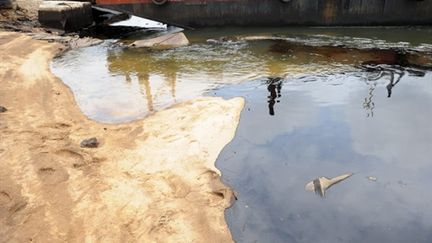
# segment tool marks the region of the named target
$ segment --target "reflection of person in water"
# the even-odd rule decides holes
[[[392,94],[392,90],[395,85],[400,82],[400,81],[405,74],[406,72],[411,76],[419,77],[423,77],[425,76],[425,72],[420,70],[412,69],[399,68],[397,69],[391,69],[390,72],[390,83],[386,86],[388,93],[388,98],[390,98]],[[395,82],[395,78],[394,75],[398,75],[398,77]]]
[[[404,75],[404,73],[403,71],[399,72],[391,70],[390,73],[390,83],[386,86],[388,93],[388,98],[390,98],[392,94],[392,90],[395,85],[399,82]],[[394,76],[395,74],[399,75],[399,76],[395,82]]]
[[[278,77],[269,77],[267,81],[267,88],[270,94],[268,97],[268,101],[269,113],[272,117],[273,116],[275,115],[274,109],[274,106],[277,101],[277,103],[281,102],[277,99],[281,97],[282,80],[283,82],[282,78]]]
[[[368,81],[375,81],[380,79],[384,77],[385,76],[390,76],[390,81],[386,87],[388,95],[387,97],[390,98],[392,95],[393,88],[398,84],[405,75],[407,72],[409,76],[421,77],[425,77],[425,72],[421,70],[413,68],[407,68],[399,66],[384,66],[378,65],[376,66],[364,66],[363,68],[368,72],[377,72],[380,74],[376,77],[370,78],[368,76]],[[395,78],[395,76],[396,75],[399,77]]]

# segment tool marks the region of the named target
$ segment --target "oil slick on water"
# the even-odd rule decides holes
[[[246,102],[235,138],[220,154],[216,164],[223,174],[223,180],[238,192],[238,200],[225,214],[234,239],[238,242],[430,242],[432,238],[432,194],[428,193],[432,168],[432,130],[430,124],[432,117],[432,74],[428,65],[432,43],[432,29],[342,28],[302,28],[296,29],[213,29],[187,33],[192,43],[190,46],[164,51],[130,50],[108,44],[70,52],[53,63],[53,71],[71,87],[83,112],[91,118],[105,122],[123,122],[141,118],[150,113],[187,99],[205,94],[227,97],[245,96]],[[322,199],[305,190],[305,184],[316,178],[341,175],[352,171],[352,176],[328,190]],[[410,53],[390,51],[396,48],[419,52],[421,58],[413,58]]]

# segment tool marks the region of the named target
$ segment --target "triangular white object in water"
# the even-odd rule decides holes
[[[320,177],[306,184],[305,189],[308,191],[315,191],[315,193],[323,197],[325,196],[326,190],[327,190],[332,186],[348,178],[354,174],[352,173],[347,173],[342,175],[331,178],[330,179],[326,177]]]

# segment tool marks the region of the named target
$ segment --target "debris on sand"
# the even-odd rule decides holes
[[[181,33],[173,33],[161,36],[155,38],[140,40],[136,41],[129,46],[134,47],[143,47],[161,49],[166,49],[179,47],[188,45],[189,44],[189,40],[187,38],[184,33],[180,32]]]
[[[369,176],[365,178],[369,179],[368,180],[376,182],[374,181],[377,181],[377,178],[372,176]]]
[[[6,108],[2,106],[0,106],[0,113],[3,113],[7,111],[7,108]]]
[[[342,175],[331,178],[324,177],[320,177],[306,184],[305,189],[308,191],[314,191],[314,192],[322,197],[324,197],[327,190],[332,186],[348,178],[354,174],[352,173],[347,173]]]
[[[64,36],[47,33],[39,32],[41,33],[31,33],[30,36],[37,40],[44,40],[50,42],[55,42],[60,43],[72,49],[87,47],[96,45],[100,44],[104,41],[103,40],[95,38],[87,37],[81,37],[77,35],[66,35]]]
[[[93,138],[86,139],[81,142],[80,145],[81,147],[86,148],[97,148],[99,145],[99,140],[98,142],[97,138],[93,137]]]

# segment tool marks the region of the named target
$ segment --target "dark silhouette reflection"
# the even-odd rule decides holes
[[[390,98],[392,94],[392,90],[395,85],[399,83],[405,74],[408,73],[410,76],[423,77],[425,76],[425,71],[410,68],[396,67],[392,67],[394,68],[389,68],[385,69],[390,75],[390,83],[386,86],[388,93],[388,98]],[[395,75],[397,75],[398,76],[396,80],[395,79]]]
[[[280,77],[269,77],[266,83],[267,85],[267,90],[268,90],[270,94],[268,97],[268,103],[269,113],[272,117],[273,116],[275,115],[274,108],[275,103],[279,103],[280,101],[281,100],[277,99],[281,97],[281,92],[283,79]]]
[[[320,66],[328,63],[330,67],[335,63],[344,64],[359,67],[368,66],[367,72],[380,73],[380,79],[385,76],[391,82],[387,85],[388,97],[392,95],[393,89],[401,80],[405,72],[412,68],[413,75],[425,75],[421,72],[413,69],[425,70],[432,69],[432,59],[424,53],[416,52],[410,53],[392,49],[366,49],[352,48],[345,46],[318,46],[307,43],[277,40],[269,41],[249,41],[250,45],[245,46],[241,45],[237,46],[225,45],[218,46],[205,44],[191,45],[191,53],[182,49],[174,50],[124,49],[109,49],[107,57],[108,70],[113,75],[123,75],[128,84],[135,85],[135,80],[139,80],[141,96],[146,103],[146,107],[140,107],[139,112],[153,112],[190,96],[184,91],[186,86],[191,85],[191,89],[199,89],[199,87],[212,86],[217,83],[236,81],[238,80],[225,77],[234,76],[243,77],[244,73],[250,73],[246,68],[227,69],[228,66],[253,63],[253,66],[244,65],[248,68],[259,66],[259,72],[269,77],[266,81],[267,89],[269,93],[267,101],[270,116],[275,116],[275,106],[280,100],[283,76],[289,73],[304,73],[308,80],[314,80],[313,75],[307,74],[309,69],[319,72],[321,69],[326,72],[332,70]],[[373,96],[373,88],[363,105],[368,112],[368,116],[372,116],[375,105],[372,100]],[[200,51],[208,51],[212,56],[202,55]],[[221,38],[221,42],[230,42],[229,38]],[[194,82],[189,82],[188,77],[193,77]],[[399,72],[394,66],[402,68]],[[206,79],[207,74],[211,79]]]
[[[378,72],[378,73],[377,77],[373,78],[369,78],[369,81],[375,81],[380,79],[386,76],[390,76],[390,81],[386,87],[388,95],[387,97],[390,98],[392,94],[392,90],[400,81],[405,74],[405,68],[396,66],[392,67],[378,65],[376,66],[368,66],[366,67],[366,71],[373,72]],[[395,79],[395,75],[397,75],[398,76],[396,80]]]
[[[365,98],[363,103],[363,107],[367,113],[367,117],[374,117],[374,112],[375,104],[373,100],[375,90],[377,85],[377,81],[387,77],[389,77],[389,82],[386,86],[387,92],[387,97],[391,98],[393,92],[393,88],[400,82],[405,75],[413,76],[418,77],[424,77],[427,71],[423,70],[410,67],[405,67],[394,65],[395,66],[383,65],[371,65],[362,65],[362,68],[367,72],[376,75],[367,77],[367,83],[370,85],[368,94]]]
[[[401,81],[404,76],[408,73],[409,76],[424,77],[425,75],[425,71],[418,69],[407,67],[398,66],[378,65],[362,65],[363,69],[368,72],[373,73],[377,73],[377,77],[368,77],[368,81],[376,81],[385,77],[389,75],[389,82],[386,86],[387,92],[387,97],[390,98],[393,92],[393,88]]]
[[[404,72],[398,72],[394,71],[396,72],[390,72],[390,82],[386,87],[388,92],[388,96],[386,97],[390,98],[392,94],[392,90],[395,85],[399,83],[402,78],[405,74]],[[395,74],[399,76],[398,77],[395,82]]]
[[[367,117],[372,117],[374,116],[374,112],[375,104],[373,100],[374,94],[375,89],[377,84],[375,83],[373,83],[369,88],[368,96],[365,99],[363,103],[363,107],[366,111],[367,115]]]

